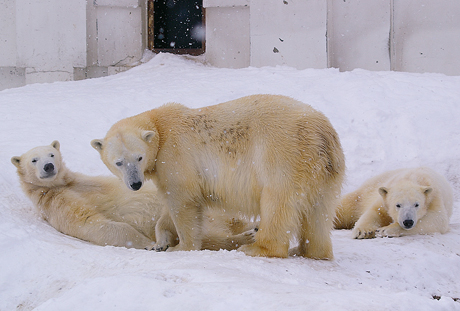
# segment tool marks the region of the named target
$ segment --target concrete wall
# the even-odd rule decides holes
[[[142,56],[145,45],[144,35],[145,31],[145,18],[142,17],[145,12],[145,2],[143,6],[136,0],[98,0],[93,3],[88,3],[86,24],[87,30],[87,41],[88,45],[87,60],[86,77],[92,77],[110,74],[136,63]]]
[[[85,12],[86,0],[78,0],[67,3],[59,0],[28,1],[22,0],[11,1],[3,0],[0,4],[7,9],[0,13],[1,32],[0,49],[2,53],[0,64],[0,89],[38,82],[50,82],[58,80],[65,81],[73,79],[73,68],[77,66],[82,67],[86,66],[86,31],[85,27],[86,19]],[[61,14],[67,11],[73,14]],[[45,12],[45,14],[37,14],[37,12]]]
[[[355,68],[364,68],[370,70],[390,70],[390,43],[389,39],[390,33],[391,9],[390,1],[386,0],[352,0],[344,1],[328,0],[327,48],[328,54],[328,66],[345,70],[351,70]]]
[[[358,68],[370,70],[393,70],[413,72],[436,72],[460,76],[460,1],[456,0],[287,0],[245,0],[245,12],[236,10],[243,0],[205,0],[207,31],[206,45],[207,49],[206,58],[213,66],[234,68],[243,66],[244,62],[238,62],[236,58],[228,57],[225,46],[236,47],[243,46],[249,58],[249,65],[259,67],[263,66],[286,65],[300,69],[336,67],[343,71]],[[249,31],[249,42],[241,46],[239,34],[247,35]],[[222,22],[219,16],[230,16],[227,12],[228,8],[233,8],[232,17]],[[222,48],[218,57],[208,51],[215,51]],[[218,28],[220,40],[216,40],[214,32]],[[240,55],[239,59],[244,59],[247,64],[247,59]]]
[[[250,33],[249,0],[236,0],[232,1],[218,0],[203,0],[203,5],[206,10],[206,57],[207,61],[219,67],[238,68],[248,67],[250,64]]]
[[[451,75],[460,75],[460,1],[456,0],[393,0],[394,4],[392,23],[393,34],[392,43],[392,70],[415,72],[439,72]]]
[[[206,60],[214,66],[233,68],[285,65],[301,69],[335,67],[345,71],[360,68],[371,70],[394,70],[414,72],[438,72],[450,75],[460,75],[460,1],[456,0],[237,0],[203,0],[206,11]],[[32,1],[28,0],[0,0],[0,90],[30,83],[75,80],[108,75],[125,70],[138,63],[146,46],[147,33],[146,24],[146,0],[75,0],[71,1],[53,0]]]
[[[71,1],[53,0],[30,1],[22,0],[0,0],[0,90],[32,83],[76,80],[85,78],[102,76],[125,70],[140,60],[145,46],[145,0],[75,0]]]
[[[261,67],[266,66],[286,65],[301,69],[308,68],[325,68],[327,64],[326,43],[326,32],[327,2],[319,0],[309,1],[251,0],[250,11],[251,66]]]
[[[1,15],[0,22],[0,49],[1,53],[0,62],[0,67],[12,67],[16,66],[16,54],[17,48],[16,44],[17,40],[16,23],[16,4],[14,1],[6,0],[0,0]]]

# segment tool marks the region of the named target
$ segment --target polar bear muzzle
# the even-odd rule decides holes
[[[44,174],[41,175],[41,178],[49,178],[54,176],[55,175],[56,175],[55,167],[53,163],[46,163],[43,167]]]
[[[130,188],[135,191],[139,190],[142,186],[142,182],[138,181],[140,182],[135,182],[130,184]]]
[[[411,229],[413,227],[414,223],[415,222],[411,219],[407,219],[403,221],[403,228],[406,229]]]
[[[121,170],[125,180],[125,184],[127,185],[129,189],[135,191],[139,190],[142,187],[143,183],[143,176],[144,175],[140,174],[138,167],[135,164],[127,163],[126,167],[125,167]]]

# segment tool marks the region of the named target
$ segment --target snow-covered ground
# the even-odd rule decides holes
[[[418,74],[357,70],[342,73],[335,69],[315,70],[296,70],[288,67],[231,69],[219,69],[204,65],[197,59],[161,54],[127,72],[99,79],[32,85],[0,92],[0,160],[3,165],[0,177],[0,310],[294,310],[460,310],[460,151],[460,78],[438,74]],[[96,246],[59,233],[42,220],[20,188],[15,168],[10,162],[11,156],[20,155],[33,147],[59,140],[66,165],[72,170],[91,175],[109,175],[98,154],[90,145],[91,139],[103,137],[111,125],[121,119],[175,100],[192,108],[210,105],[255,93],[281,94],[293,97],[311,105],[326,114],[339,133],[347,160],[347,179],[343,193],[353,190],[369,177],[388,169],[426,165],[445,175],[454,188],[455,202],[450,232],[443,235],[353,240],[347,230],[332,232],[335,260],[319,261],[302,258],[274,259],[248,257],[237,251],[208,251],[161,253],[121,248]]]

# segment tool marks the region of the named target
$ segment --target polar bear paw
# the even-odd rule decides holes
[[[174,236],[171,232],[167,230],[164,230],[157,233],[157,240],[153,247],[154,250],[158,252],[165,251],[167,251],[170,247],[174,240]]]
[[[352,231],[352,235],[354,239],[370,239],[375,238],[375,234],[376,230],[373,228],[357,228],[355,227]]]
[[[248,242],[244,244],[250,244],[255,242],[255,237],[258,230],[258,228],[253,228],[253,229],[246,231],[236,236],[241,236],[245,238],[247,241]]]
[[[380,228],[376,230],[376,235],[379,237],[400,237],[403,233],[401,227],[396,223],[391,224],[391,225]]]
[[[156,243],[153,248],[153,250],[158,251],[156,252],[161,252],[165,251],[169,249],[169,244],[163,245],[165,244],[160,244]]]

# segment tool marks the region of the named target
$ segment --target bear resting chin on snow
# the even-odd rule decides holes
[[[253,244],[241,246],[240,250],[251,256],[287,257],[291,238],[296,236],[299,246],[290,253],[317,259],[329,259],[333,257],[330,233],[344,177],[345,167],[344,156],[338,135],[327,118],[310,106],[288,97],[273,95],[253,95],[212,106],[195,109],[191,109],[176,103],[170,103],[160,107],[120,121],[113,125],[104,139],[94,139],[91,145],[100,152],[101,158],[111,171],[122,179],[128,188],[136,191],[142,188],[145,180],[153,179],[168,208],[156,225],[157,250],[165,250],[170,244],[170,238],[164,233],[175,227],[179,237],[179,245],[168,250],[200,250],[203,241],[202,218],[204,207],[209,206],[228,215],[239,214],[249,217],[260,217],[260,226]]]
[[[152,249],[155,241],[155,226],[162,213],[164,206],[159,198],[155,186],[151,183],[146,183],[142,190],[135,192],[128,190],[118,178],[110,176],[89,176],[73,172],[68,169],[62,160],[59,141],[54,141],[51,145],[36,147],[19,157],[14,157],[10,160],[16,166],[21,185],[25,193],[39,210],[46,221],[57,230],[65,234],[99,245],[108,245],[144,249]],[[255,230],[251,229],[248,224],[242,220],[223,218],[211,211],[206,211],[204,218],[204,241],[202,245],[204,249],[216,250],[221,249],[235,249],[241,245],[253,242]],[[177,243],[177,235],[173,227],[168,234],[173,243]]]
[[[431,169],[420,167],[421,168],[402,169],[385,172],[366,181],[359,189],[344,196],[337,210],[337,215],[335,221],[335,229],[349,229],[353,228],[352,233],[353,238],[362,239],[373,238],[377,236],[385,236],[394,237],[419,234],[446,233],[449,229],[449,220],[452,214],[453,198],[453,190],[445,178]]]

